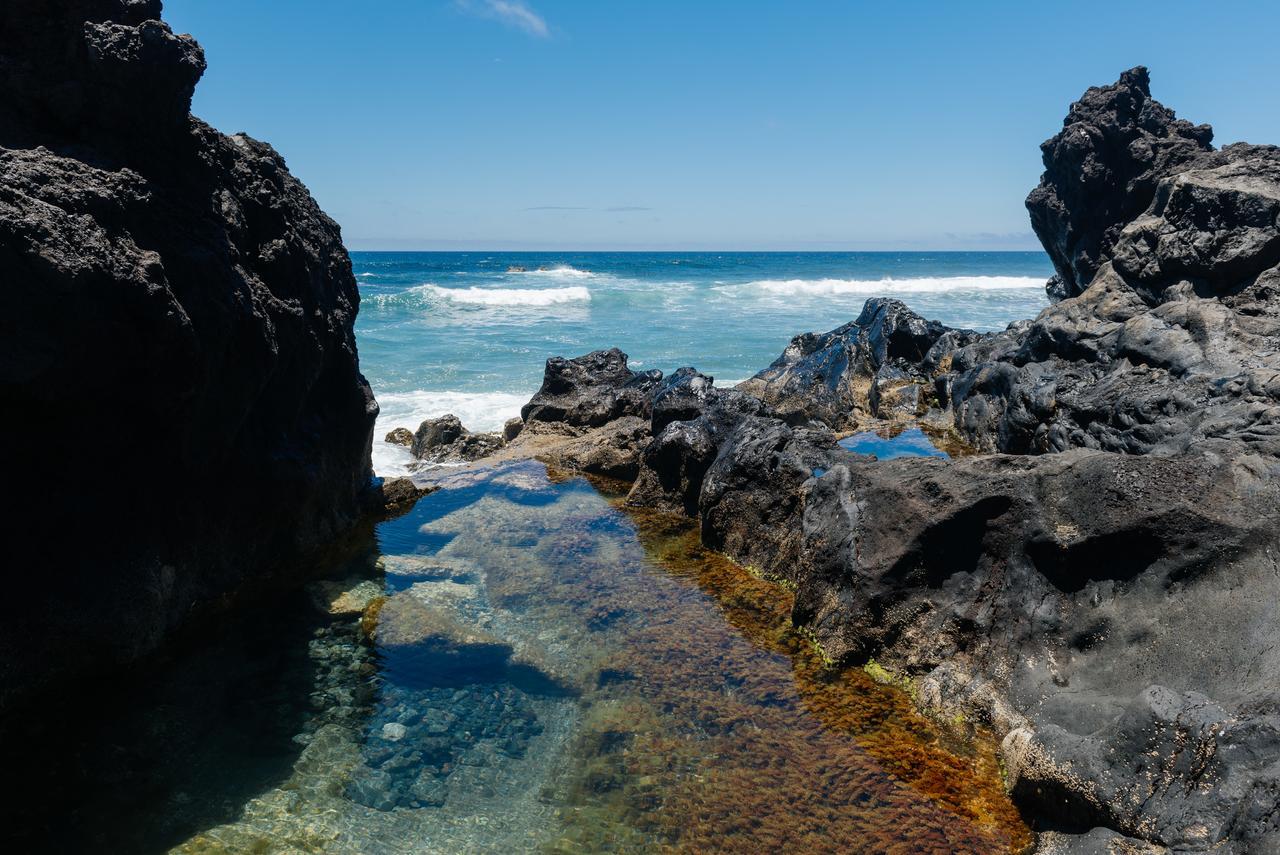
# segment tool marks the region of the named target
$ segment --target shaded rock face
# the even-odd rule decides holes
[[[347,531],[362,511],[370,478],[369,453],[376,405],[359,369],[353,330],[359,295],[339,232],[271,147],[241,135],[226,137],[188,115],[191,93],[205,66],[200,46],[159,22],[160,2],[95,0],[13,0],[0,9],[0,264],[9,303],[0,317],[0,389],[10,414],[0,422],[6,479],[23,486],[21,504],[5,521],[13,528],[5,582],[25,607],[0,633],[0,707],[20,698],[39,683],[133,659],[151,650],[188,618]],[[52,426],[71,426],[93,437],[73,454],[40,451]]]
[[[995,727],[1014,799],[1042,831],[1042,852],[1120,851],[1262,853],[1280,846],[1280,564],[1280,149],[1239,144],[1212,151],[1209,128],[1181,122],[1150,97],[1146,72],[1135,68],[1113,86],[1089,90],[1045,149],[1047,176],[1028,201],[1037,232],[1056,263],[1058,300],[1038,317],[989,335],[943,328],[893,301],[871,300],[856,321],[825,334],[798,336],[773,365],[732,391],[718,390],[687,368],[657,386],[649,407],[651,438],[641,450],[628,504],[696,515],[705,543],[796,589],[794,616],[836,661],[880,666],[913,681],[922,706]],[[946,461],[918,458],[879,462],[840,449],[833,435],[874,419],[914,419],[957,433],[983,454]]]

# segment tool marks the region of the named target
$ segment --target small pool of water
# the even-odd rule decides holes
[[[807,639],[790,628],[791,593],[702,548],[688,520],[624,510],[606,486],[521,463],[454,476],[406,515],[382,524],[368,550],[298,595],[242,617],[115,700],[94,694],[74,727],[58,726],[35,743],[44,761],[28,788],[57,787],[57,816],[18,816],[22,851],[228,853],[713,852],[818,851],[991,853],[1019,851],[1031,838],[1002,789],[993,745],[917,716],[905,694],[876,683],[860,670],[831,671]]]
[[[922,429],[916,427],[906,429],[891,435],[870,431],[857,433],[838,441],[840,446],[854,453],[871,455],[882,461],[903,457],[932,457],[948,459],[952,456],[938,447]]]

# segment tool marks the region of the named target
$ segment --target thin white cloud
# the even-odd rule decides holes
[[[471,13],[496,20],[506,25],[523,31],[532,36],[543,38],[550,36],[550,30],[545,20],[522,0],[458,0],[459,7]]]

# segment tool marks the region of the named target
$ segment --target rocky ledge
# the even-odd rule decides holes
[[[695,515],[706,543],[796,589],[794,622],[809,628],[831,660],[868,664],[914,684],[921,706],[988,725],[999,733],[1012,796],[1040,832],[1041,851],[1262,853],[1280,850],[1280,201],[1280,149],[1239,144],[1214,150],[1211,129],[1181,121],[1151,97],[1146,69],[1136,68],[1073,104],[1062,131],[1043,145],[1046,172],[1027,202],[1034,227],[1057,267],[1048,289],[1056,302],[1034,319],[988,335],[946,328],[891,300],[870,300],[857,320],[828,333],[799,335],[775,363],[735,389],[723,390],[693,369],[636,374],[618,350],[549,361],[543,388],[524,410],[523,429],[501,453],[536,452],[557,464],[634,480],[628,503]],[[839,433],[888,423],[914,423],[961,440],[977,453],[954,459],[875,460],[840,448]]]
[[[5,588],[16,604],[0,631],[0,711],[8,710],[38,688],[133,661],[234,593],[273,578],[351,528],[371,498],[369,454],[376,405],[359,370],[353,328],[359,296],[339,231],[270,146],[242,135],[224,136],[188,113],[192,92],[206,65],[199,44],[162,23],[160,0],[8,0],[0,6],[0,271],[7,308],[0,316],[1,455],[11,500],[5,512]]]

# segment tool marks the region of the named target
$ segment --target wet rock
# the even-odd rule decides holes
[[[382,479],[377,488],[377,493],[383,513],[389,515],[398,515],[408,511],[422,497],[429,494],[438,488],[434,485],[428,486],[420,486],[414,483],[412,479],[404,477]]]
[[[406,428],[400,427],[394,429],[386,434],[384,438],[385,442],[406,447],[412,447],[415,437],[414,432]]]
[[[160,21],[160,2],[13,0],[0,7],[0,268],[10,299],[0,325],[0,387],[9,415],[0,427],[5,477],[26,485],[24,501],[5,518],[9,567],[39,566],[71,516],[89,549],[64,551],[51,578],[11,572],[5,582],[25,607],[0,632],[0,707],[7,708],[36,687],[137,660],[162,645],[178,628],[210,612],[247,585],[282,579],[304,553],[322,548],[364,515],[376,404],[359,368],[353,327],[360,296],[339,231],[270,146],[243,135],[225,136],[189,114],[190,99],[206,64],[199,44]],[[29,452],[53,424],[92,424],[100,448],[93,479],[84,479],[73,454],[37,460]],[[75,502],[56,485],[75,482]]]
[[[824,334],[807,333],[796,337],[773,364],[736,388],[758,397],[790,423],[801,424],[818,419],[834,429],[854,428],[865,418],[884,418],[909,393],[895,392],[890,399],[888,390],[917,386],[907,412],[913,416],[921,405],[919,394],[929,395],[931,382],[940,367],[929,360],[930,351],[948,333],[953,348],[957,337],[964,341],[977,338],[977,333],[951,330],[935,321],[926,321],[899,301],[880,297],[867,302],[857,320]]]
[[[614,348],[595,352],[573,359],[554,357],[547,360],[542,387],[522,410],[521,417],[525,423],[536,421],[557,422],[580,428],[595,428],[627,415],[648,420],[652,410],[652,396],[662,378],[662,371],[635,372],[627,367],[628,356]]]
[[[475,461],[488,456],[501,449],[505,442],[501,436],[495,433],[473,434],[466,429],[457,417],[450,413],[440,417],[423,421],[414,435],[410,450],[414,457],[427,463],[438,463],[452,461]]]

